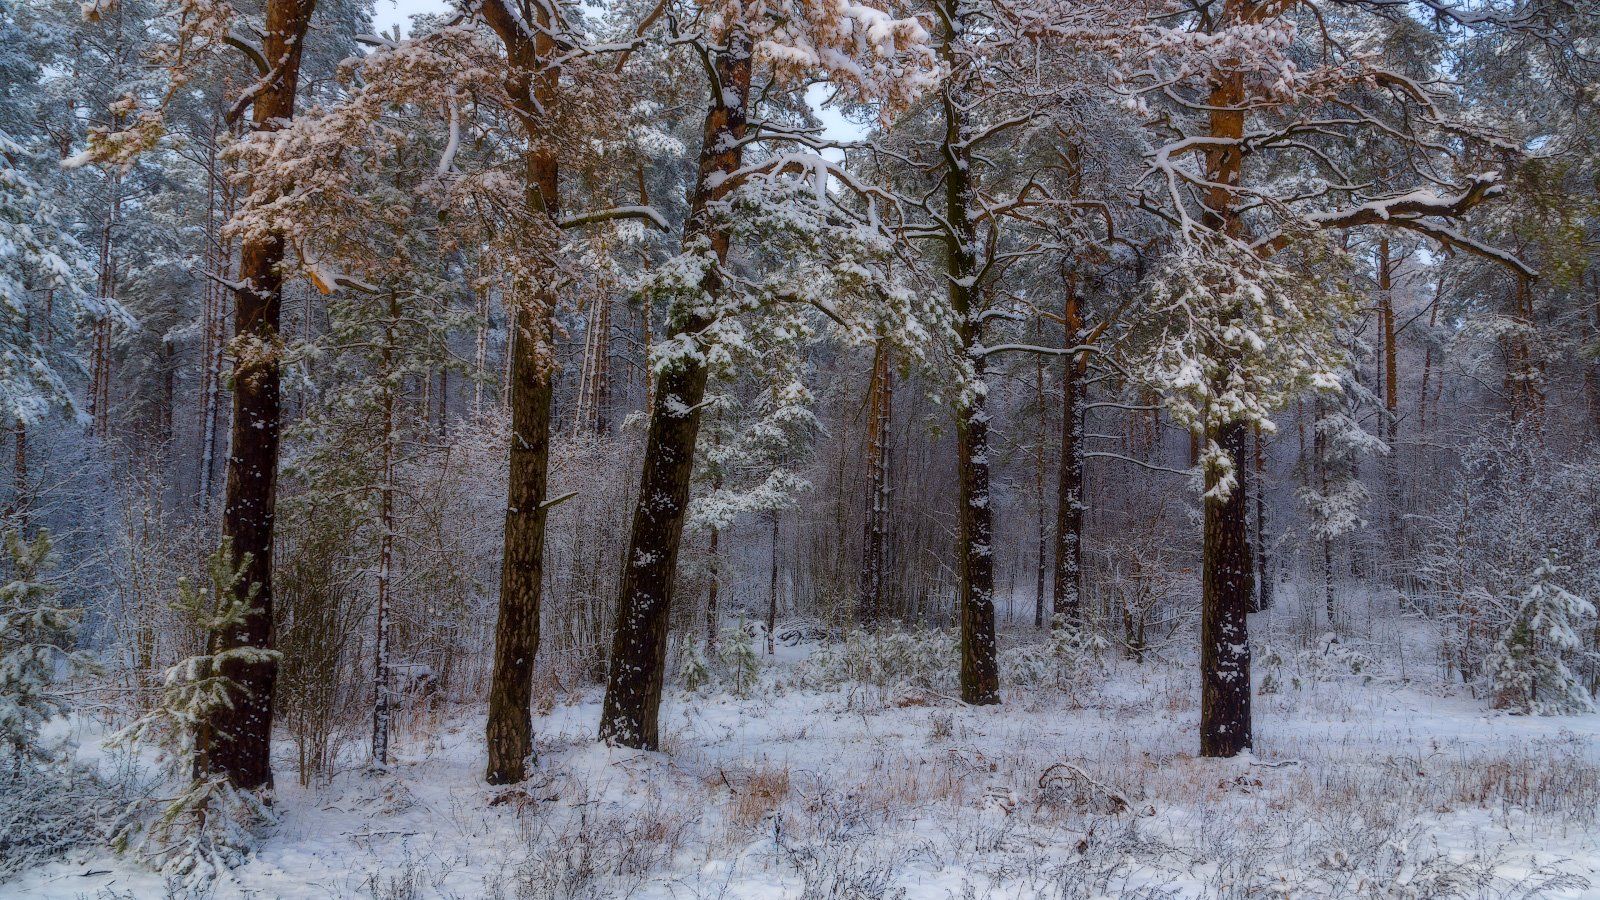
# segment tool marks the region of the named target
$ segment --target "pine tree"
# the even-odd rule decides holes
[[[68,710],[67,700],[57,685],[57,671],[62,662],[78,670],[89,666],[89,657],[75,649],[81,611],[60,606],[54,601],[58,588],[44,579],[56,563],[50,532],[42,530],[30,541],[24,541],[15,529],[5,534],[5,543],[13,579],[0,588],[0,744],[9,752],[11,771],[18,771],[52,759],[51,750],[40,743],[40,729],[47,720]]]
[[[170,777],[182,785],[175,798],[165,802],[147,798],[134,802],[125,813],[113,843],[121,851],[139,852],[166,873],[202,885],[241,863],[255,846],[258,828],[274,819],[260,794],[235,785],[225,769],[208,758],[232,745],[217,746],[215,724],[222,712],[249,708],[253,681],[237,679],[234,673],[278,661],[276,651],[228,640],[225,636],[247,626],[259,612],[260,584],[245,584],[252,563],[247,554],[236,563],[227,539],[206,561],[206,583],[199,587],[188,579],[180,580],[172,608],[206,638],[205,649],[167,669],[160,695],[152,709],[112,738],[119,745],[154,744]]]
[[[1567,664],[1571,657],[1586,650],[1580,629],[1585,620],[1593,619],[1597,611],[1591,601],[1573,594],[1558,582],[1567,570],[1546,559],[1529,576],[1529,587],[1518,597],[1512,599],[1516,612],[1492,650],[1487,668],[1496,706],[1517,714],[1556,715],[1593,711],[1594,696]]]

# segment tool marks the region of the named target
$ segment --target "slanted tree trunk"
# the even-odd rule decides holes
[[[708,372],[703,360],[682,355],[669,363],[656,379],[639,492],[622,577],[608,681],[599,734],[602,740],[629,747],[655,750],[659,745],[659,709],[664,673],[670,609]],[[690,201],[690,218],[684,234],[684,248],[693,250],[706,241],[718,261],[726,260],[730,236],[713,221],[708,206],[732,189],[725,177],[740,168],[751,79],[752,41],[744,29],[737,26],[714,55],[713,66],[722,90],[714,90],[704,124],[698,174]],[[673,309],[669,327],[672,338],[699,333],[711,323],[702,310],[714,306],[723,288],[720,274],[712,267],[699,285],[707,298],[694,309]]]
[[[233,404],[223,517],[222,537],[231,544],[232,566],[245,569],[237,587],[241,601],[252,585],[260,585],[253,610],[239,627],[211,637],[215,651],[243,648],[271,649],[273,614],[272,564],[280,425],[282,263],[286,246],[279,236],[246,241],[241,249],[235,298]],[[237,788],[270,790],[273,784],[270,755],[273,693],[278,669],[275,657],[258,654],[253,660],[231,659],[221,670],[239,689],[231,703],[219,707],[199,729],[195,776],[223,775]],[[276,76],[266,83],[253,100],[251,129],[258,132],[275,130],[293,117],[303,44],[316,0],[267,0],[262,48],[266,59],[277,61]]]
[[[1202,757],[1231,757],[1251,748],[1251,661],[1247,620],[1252,596],[1252,564],[1247,530],[1245,440],[1248,425],[1237,421],[1220,427],[1217,441],[1232,460],[1239,483],[1222,500],[1209,495],[1219,479],[1215,472],[1208,473],[1204,506],[1204,559],[1201,640],[1202,687],[1200,741]]]
[[[487,764],[485,779],[491,784],[514,784],[526,778],[526,765],[533,752],[531,702],[533,672],[539,637],[551,417],[555,365],[551,319],[554,310],[553,281],[547,268],[513,289],[512,342],[507,398],[511,413],[511,438],[500,594],[486,728]],[[557,101],[557,74],[543,65],[554,51],[552,7],[535,5],[537,33],[532,39],[523,24],[509,19],[500,3],[486,3],[480,8],[506,47],[517,108],[532,145],[524,155],[524,200],[530,249],[537,259],[547,258],[559,214],[559,161],[538,126]]]
[[[1087,358],[1082,354],[1067,354],[1062,357],[1063,413],[1057,495],[1054,594],[1053,613],[1068,624],[1081,624],[1083,497],[1085,468],[1084,423],[1086,393],[1083,382],[1087,369]],[[1083,340],[1083,323],[1076,276],[1068,274],[1063,305],[1063,318],[1065,329],[1065,346],[1076,346]]]

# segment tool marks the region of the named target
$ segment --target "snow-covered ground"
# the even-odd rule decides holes
[[[214,897],[690,898],[1495,897],[1600,897],[1600,717],[1520,718],[1491,713],[1478,701],[1389,676],[1372,679],[1304,658],[1259,666],[1280,685],[1257,699],[1256,754],[1223,762],[1194,757],[1197,689],[1192,668],[1179,662],[1114,660],[1090,666],[1070,683],[1009,690],[1001,707],[965,708],[928,689],[857,685],[829,690],[811,688],[804,653],[785,649],[752,697],[688,696],[668,688],[662,753],[623,752],[595,744],[599,692],[585,691],[539,716],[540,773],[518,794],[482,785],[481,717],[465,711],[445,717],[432,738],[403,733],[392,777],[350,772],[312,790],[296,786],[284,747],[276,826],[252,861],[215,886]],[[0,889],[5,897],[110,898],[167,896],[163,880],[131,861],[97,853],[31,870]],[[96,731],[82,726],[82,754],[97,757]]]

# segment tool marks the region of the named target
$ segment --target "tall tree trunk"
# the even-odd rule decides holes
[[[1423,369],[1418,399],[1418,431],[1425,436],[1427,424],[1427,418],[1430,384],[1432,373],[1433,352],[1431,338],[1433,329],[1437,327],[1438,311],[1442,300],[1444,289],[1443,279],[1436,281],[1435,295],[1429,309],[1429,319],[1430,339],[1424,353]],[[1597,313],[1597,321],[1600,321],[1600,313]]]
[[[708,659],[714,652],[717,645],[718,611],[718,597],[720,577],[720,528],[712,527],[710,532],[708,552],[709,564],[709,580],[706,611],[706,652]]]
[[[622,577],[614,640],[600,730],[601,739],[628,747],[655,749],[659,746],[659,713],[671,603],[708,372],[703,360],[685,355],[671,361],[656,381],[639,490]],[[683,247],[693,251],[706,242],[719,264],[726,259],[730,236],[713,221],[708,206],[732,189],[725,177],[740,168],[751,78],[752,42],[746,30],[736,25],[723,47],[714,52],[714,67],[721,90],[714,90],[704,126],[699,165]],[[673,339],[699,333],[711,324],[703,310],[714,307],[723,287],[719,271],[712,266],[699,285],[706,296],[694,309],[674,308],[669,327]]]
[[[395,455],[397,432],[395,392],[392,379],[393,357],[398,341],[399,308],[397,295],[391,291],[388,300],[388,321],[379,366],[381,411],[383,416],[379,515],[380,535],[374,644],[374,696],[371,750],[374,766],[387,766],[392,710],[389,628],[394,538]]]
[[[1200,745],[1202,757],[1231,757],[1251,748],[1251,660],[1247,620],[1252,596],[1252,565],[1248,539],[1245,441],[1248,425],[1234,421],[1219,428],[1218,443],[1230,457],[1239,483],[1222,500],[1210,495],[1219,476],[1208,472],[1204,504],[1204,560],[1201,639],[1202,694],[1201,703]]]
[[[1085,465],[1084,429],[1086,392],[1083,383],[1088,362],[1082,353],[1062,356],[1063,414],[1057,493],[1054,602],[1052,613],[1073,626],[1081,624],[1083,498]],[[1065,346],[1076,346],[1083,340],[1083,323],[1076,276],[1068,274],[1063,309]]]
[[[498,2],[481,5],[488,23],[506,46],[513,97],[532,146],[523,155],[526,249],[537,261],[536,272],[512,290],[510,371],[506,391],[511,414],[511,437],[500,593],[486,727],[487,766],[484,779],[491,784],[514,784],[527,778],[526,764],[533,754],[531,699],[535,658],[539,644],[544,540],[547,516],[548,467],[555,372],[552,319],[555,305],[551,259],[559,210],[559,162],[540,126],[557,102],[558,73],[544,65],[556,49],[553,7],[536,4],[533,34]]]
[[[1043,356],[1037,356],[1035,376],[1036,402],[1039,408],[1038,431],[1035,447],[1035,480],[1037,551],[1035,571],[1035,595],[1034,628],[1039,629],[1044,627],[1046,615],[1046,589],[1049,530],[1047,526],[1046,463],[1047,417],[1045,401]]]
[[[1383,393],[1385,413],[1383,424],[1385,441],[1392,447],[1397,436],[1398,406],[1398,374],[1395,318],[1393,300],[1393,262],[1391,258],[1389,241],[1387,237],[1379,240],[1379,309],[1383,355]]]
[[[1248,426],[1239,420],[1210,424],[1204,437],[1228,455],[1236,483],[1223,499],[1214,494],[1222,474],[1213,464],[1205,474],[1203,541],[1200,748],[1204,757],[1231,757],[1251,747],[1251,685],[1248,615],[1253,599],[1253,564],[1248,535],[1248,466],[1244,451]],[[1243,229],[1233,188],[1242,182],[1242,139],[1245,123],[1243,74],[1225,64],[1215,71],[1208,100],[1210,137],[1222,139],[1203,154],[1207,180],[1214,186],[1205,191],[1206,213],[1202,216],[1208,228],[1237,238]],[[1238,0],[1223,11],[1224,22],[1249,22],[1258,16],[1257,6]],[[1214,394],[1224,394],[1227,385],[1215,385]]]
[[[780,509],[772,509],[770,545],[771,555],[770,563],[769,602],[766,624],[767,655],[775,655],[775,635],[779,590]]]
[[[958,482],[958,603],[961,659],[960,668],[961,700],[972,705],[999,703],[995,631],[992,497],[991,493],[986,376],[987,359],[983,344],[982,298],[977,291],[979,236],[973,212],[978,202],[966,109],[959,84],[947,79],[940,95],[945,131],[942,145],[945,173],[945,217],[951,231],[945,238],[944,263],[949,305],[956,320],[960,354],[970,369],[957,412]],[[958,71],[957,48],[965,26],[957,3],[945,0],[941,17],[943,24],[941,55],[952,71]]]
[[[875,626],[883,617],[886,537],[891,490],[888,449],[892,407],[893,380],[892,354],[887,342],[880,342],[875,354],[873,371],[869,385],[867,446],[869,481],[864,547],[857,615],[858,622],[865,626]]]
[[[1267,536],[1268,522],[1265,496],[1266,490],[1266,440],[1261,429],[1258,425],[1253,429],[1254,459],[1254,476],[1255,528],[1256,572],[1255,595],[1257,600],[1255,611],[1264,611],[1271,608],[1274,602],[1273,583],[1269,575],[1269,560]]]
[[[233,405],[222,530],[223,538],[231,542],[232,566],[239,567],[249,558],[237,590],[242,601],[251,585],[260,585],[253,609],[241,626],[213,636],[216,649],[272,648],[273,606],[272,566],[280,424],[282,261],[285,248],[280,236],[247,241],[241,250],[235,298]],[[270,755],[273,695],[277,671],[276,657],[265,655],[248,662],[236,659],[224,665],[223,672],[238,688],[240,694],[201,725],[200,745],[206,750],[196,756],[196,776],[223,775],[237,788],[270,790],[273,784]],[[315,0],[268,0],[262,48],[266,59],[279,61],[275,75],[254,98],[251,129],[258,132],[274,130],[293,117],[304,40]]]

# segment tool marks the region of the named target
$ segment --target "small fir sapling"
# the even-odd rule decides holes
[[[678,674],[685,691],[689,693],[696,693],[708,687],[712,680],[711,672],[699,645],[692,640],[685,640],[681,646],[679,659]]]
[[[244,861],[255,845],[257,830],[274,819],[264,797],[234,787],[208,764],[201,728],[218,710],[239,703],[242,686],[226,674],[231,664],[255,664],[278,653],[253,646],[220,646],[219,636],[243,627],[253,612],[260,585],[238,590],[251,562],[247,555],[236,568],[232,563],[232,549],[227,541],[206,560],[207,584],[202,587],[181,578],[173,608],[208,638],[204,652],[188,657],[166,670],[161,694],[152,710],[113,737],[112,744],[127,747],[146,742],[157,747],[161,761],[180,790],[171,798],[138,800],[126,810],[112,843],[121,852],[136,852],[164,873],[190,885],[206,884]]]
[[[1578,629],[1583,621],[1595,617],[1595,605],[1557,583],[1565,569],[1546,559],[1532,572],[1530,586],[1516,600],[1516,613],[1492,650],[1487,667],[1492,686],[1495,705],[1516,714],[1557,715],[1593,711],[1594,699],[1576,673],[1567,665],[1567,657],[1584,652],[1584,643]]]
[[[62,668],[80,671],[92,665],[88,657],[75,649],[81,612],[58,605],[55,600],[58,589],[44,579],[57,563],[49,531],[42,530],[29,542],[13,529],[5,534],[6,551],[12,570],[12,579],[0,589],[0,745],[9,758],[0,774],[18,774],[56,759],[59,749],[46,746],[41,740],[41,727],[52,717],[66,713],[68,706],[57,677]]]
[[[761,664],[752,635],[742,619],[737,624],[724,630],[718,649],[726,686],[736,697],[748,697],[759,681]]]

